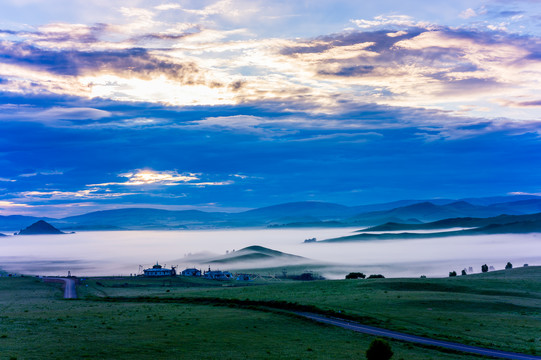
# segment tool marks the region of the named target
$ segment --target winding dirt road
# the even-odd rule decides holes
[[[67,299],[76,299],[77,297],[76,290],[76,286],[75,279],[71,278],[43,278],[43,282],[48,282],[63,283],[64,294],[64,298]]]
[[[311,313],[307,313],[297,312],[297,314],[315,321],[337,326],[358,332],[378,336],[415,343],[440,347],[464,352],[505,359],[528,360],[541,360],[541,357],[532,355],[508,352],[483,348],[456,343],[416,336],[364,325],[335,318],[329,318],[324,316]]]

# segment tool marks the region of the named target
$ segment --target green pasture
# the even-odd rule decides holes
[[[364,359],[364,353],[373,337],[293,317],[282,312],[236,306],[213,306],[211,302],[199,303],[174,302],[175,299],[195,298],[279,301],[315,306],[323,311],[332,311],[366,320],[384,327],[422,335],[513,351],[541,354],[541,269],[532,267],[463,277],[439,279],[384,279],[299,282],[291,281],[220,282],[201,279],[177,278],[171,280],[136,278],[87,278],[78,286],[79,300],[63,300],[59,284],[45,284],[35,277],[0,278],[0,360],[9,359],[255,359]],[[393,341],[389,341],[395,353],[392,359],[480,359],[473,355],[464,355]],[[147,301],[118,301],[120,297],[133,297],[146,296]]]

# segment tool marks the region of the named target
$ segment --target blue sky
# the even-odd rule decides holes
[[[540,153],[541,5],[539,1],[235,1],[156,1],[0,0],[0,215],[19,214],[63,216],[101,209],[138,206],[172,209],[238,210],[290,201],[319,200],[352,205],[405,199],[455,198],[541,192]]]

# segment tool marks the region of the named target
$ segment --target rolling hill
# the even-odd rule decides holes
[[[373,226],[390,222],[406,224],[414,224],[460,218],[489,218],[501,215],[522,215],[541,211],[541,198],[530,196],[508,196],[455,201],[448,199],[440,199],[429,201],[406,200],[377,204],[354,206],[347,206],[331,203],[314,201],[294,202],[269,206],[241,212],[209,212],[194,210],[182,210],[176,211],[148,208],[130,208],[98,211],[59,219],[42,218],[58,228],[73,230],[132,230],[155,229],[183,229],[261,227],[302,227]],[[0,230],[14,230],[23,228],[41,219],[25,216],[14,215],[10,216],[0,216]],[[402,229],[422,229],[414,226]],[[452,225],[456,226],[470,226],[468,225]]]
[[[303,257],[274,250],[265,247],[254,245],[235,251],[229,253],[226,255],[206,261],[210,264],[224,264],[242,262],[265,261],[273,261],[280,260],[280,262],[296,262],[309,260]]]
[[[452,231],[447,231],[428,233],[413,233],[409,232],[395,233],[376,233],[364,232],[354,235],[337,238],[328,239],[320,242],[341,242],[354,241],[377,240],[421,239],[450,237],[457,236],[499,234],[515,234],[541,232],[541,220],[535,220],[533,221],[523,221],[501,224],[493,224],[471,229]]]
[[[500,215],[495,217],[483,218],[474,218],[470,217],[460,218],[452,218],[421,224],[410,224],[391,222],[361,230],[358,232],[383,231],[426,230],[444,229],[460,227],[465,228],[471,228],[482,227],[497,224],[504,224],[522,222],[530,222],[541,221],[541,213],[535,213],[537,214],[519,215]]]

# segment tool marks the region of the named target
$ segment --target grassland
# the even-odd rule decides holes
[[[265,311],[239,305],[217,306],[219,300],[224,304],[248,300],[258,302],[278,301],[312,306],[324,311],[333,311],[349,317],[367,320],[380,326],[416,334],[505,350],[541,354],[541,268],[531,267],[462,277],[439,279],[384,279],[296,282],[291,281],[239,283],[180,278],[169,281],[139,278],[114,278],[86,279],[78,289],[81,300],[62,300],[59,285],[42,283],[36,278],[0,278],[0,359],[182,359],[364,359],[364,353],[373,337],[289,316],[279,311]],[[476,359],[480,357],[446,352],[393,341],[394,359]],[[199,304],[194,298],[205,298],[210,300]]]

